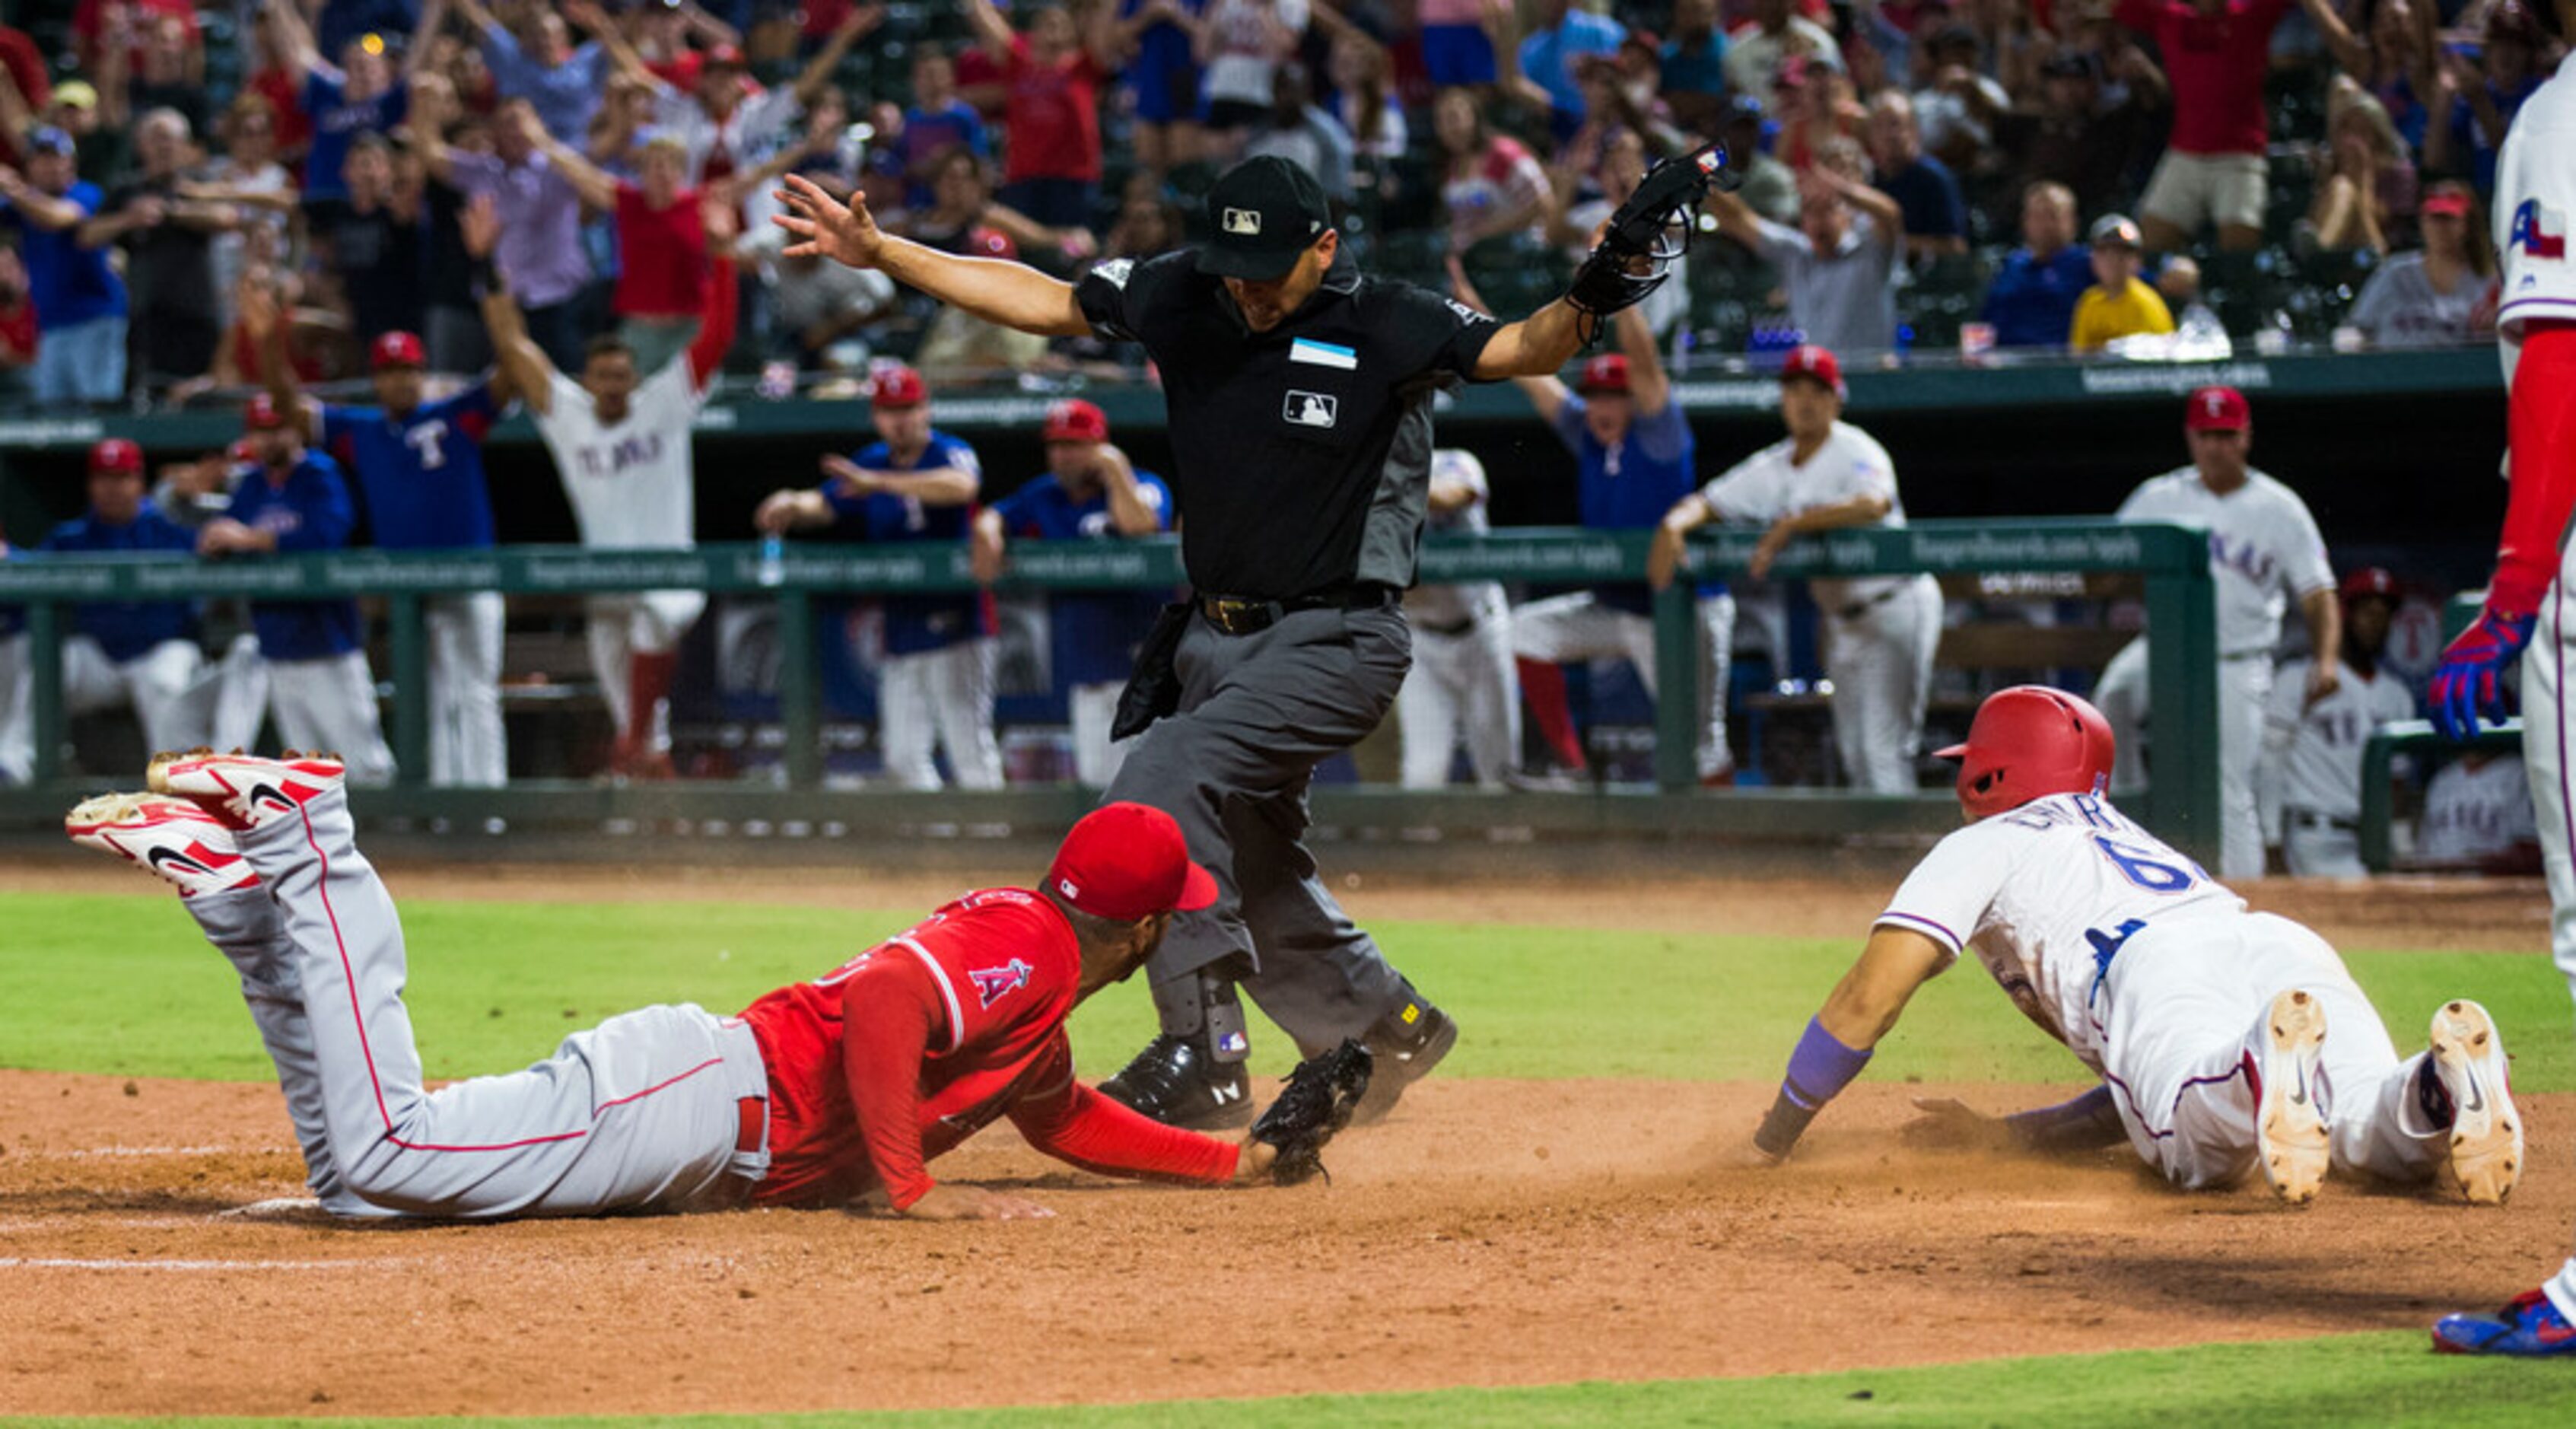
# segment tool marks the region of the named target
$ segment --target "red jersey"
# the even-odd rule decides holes
[[[2170,81],[2175,114],[2170,141],[2173,150],[2194,155],[2261,154],[2266,150],[2268,133],[2263,103],[2271,34],[2295,0],[2230,0],[2225,9],[2205,16],[2188,0],[2121,0],[2115,16],[2122,25],[2155,38]]]
[[[1041,894],[1007,887],[968,894],[822,978],[770,993],[740,1014],[760,1043],[769,1080],[770,1171],[754,1191],[753,1204],[834,1204],[881,1185],[900,1210],[932,1187],[924,1164],[1006,1114],[1037,1149],[1090,1169],[1210,1183],[1229,1181],[1236,1168],[1236,1146],[1154,1123],[1078,1083],[1064,1025],[1078,995],[1080,951],[1070,924]]]
[[[682,191],[668,208],[653,209],[638,186],[622,183],[617,187],[614,219],[621,265],[613,299],[613,311],[621,317],[697,318],[706,307],[709,247],[697,190]]]
[[[1025,35],[1013,38],[1006,74],[1009,87],[1004,118],[1010,141],[1007,147],[1005,181],[1048,178],[1098,180],[1102,172],[1101,143],[1098,125],[1099,88],[1108,76],[1086,50],[1075,50],[1051,64],[1039,64]]]

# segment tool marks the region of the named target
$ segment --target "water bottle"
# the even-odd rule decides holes
[[[784,553],[784,541],[781,533],[766,533],[761,540],[755,578],[758,585],[767,588],[782,586],[785,576]]]

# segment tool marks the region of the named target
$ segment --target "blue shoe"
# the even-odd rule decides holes
[[[2576,1328],[2541,1290],[2533,1290],[2515,1298],[2493,1316],[2452,1315],[2442,1318],[2432,1329],[2433,1347],[2439,1353],[2504,1355],[2521,1357],[2576,1356]]]

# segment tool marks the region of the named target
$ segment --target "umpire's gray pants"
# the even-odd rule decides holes
[[[1301,839],[1309,823],[1307,792],[1315,765],[1370,733],[1390,710],[1410,665],[1410,631],[1399,611],[1391,605],[1376,610],[1298,610],[1258,633],[1229,637],[1194,614],[1173,658],[1182,689],[1177,710],[1140,735],[1105,796],[1161,808],[1178,820],[1192,856],[1215,876],[1221,895],[1209,909],[1178,915],[1147,970],[1166,1029],[1186,1033],[1200,1024],[1194,973],[1234,959],[1245,991],[1310,1055],[1360,1033],[1403,1004],[1405,985],[1371,938],[1352,923],[1324,886]]]

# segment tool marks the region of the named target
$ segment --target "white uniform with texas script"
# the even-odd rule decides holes
[[[602,550],[681,549],[694,546],[695,514],[693,420],[712,389],[696,382],[686,354],[668,361],[633,392],[626,418],[613,425],[601,422],[593,396],[567,375],[553,376],[551,410],[533,414],[575,514],[584,546]],[[633,655],[672,651],[704,610],[705,595],[690,589],[592,597],[586,601],[590,655],[617,729],[631,728],[629,663]]]
[[[2507,754],[2488,758],[2464,757],[2445,765],[2428,784],[2415,850],[2416,860],[2426,864],[2474,869],[2515,847],[2538,840],[2533,794],[2524,761]]]
[[[2358,831],[2364,746],[2379,724],[2416,718],[2416,702],[2409,686],[2383,668],[2366,679],[2344,665],[2338,690],[2311,705],[2304,700],[2310,661],[2297,659],[2279,668],[2267,713],[2263,755],[2257,783],[2266,828],[2279,828],[2288,872],[2303,877],[2364,878],[2368,873],[2360,858]]]
[[[2117,510],[2116,520],[2181,524],[2207,533],[2216,591],[2222,810],[2220,872],[2230,878],[2260,877],[2263,867],[2263,841],[2254,783],[2266,710],[2274,680],[2272,655],[2289,602],[2334,587],[2335,579],[2321,534],[2304,501],[2286,485],[2256,469],[2244,484],[2223,496],[2213,493],[2193,466],[2185,466],[2143,482]],[[2143,637],[2122,650],[2105,669],[2093,699],[2114,729],[2118,753],[2112,787],[2120,793],[2144,787],[2148,646]]]
[[[1955,956],[1966,950],[1986,968],[2022,1012],[2107,1083],[2138,1155],[2175,1184],[2191,1189],[2230,1184],[2255,1169],[2263,1024],[2273,997],[2290,988],[2308,989],[2325,1008],[2324,1094],[2335,1166],[2401,1182],[2427,1179],[2446,1152],[2447,1128],[2424,1123],[2413,1089],[2422,1054],[2400,1063],[2385,1027],[2332,948],[2304,926],[2270,914],[2250,914],[2234,893],[2097,796],[2061,793],[1979,821],[1945,837],[1906,879],[1876,923],[1921,933]]]

